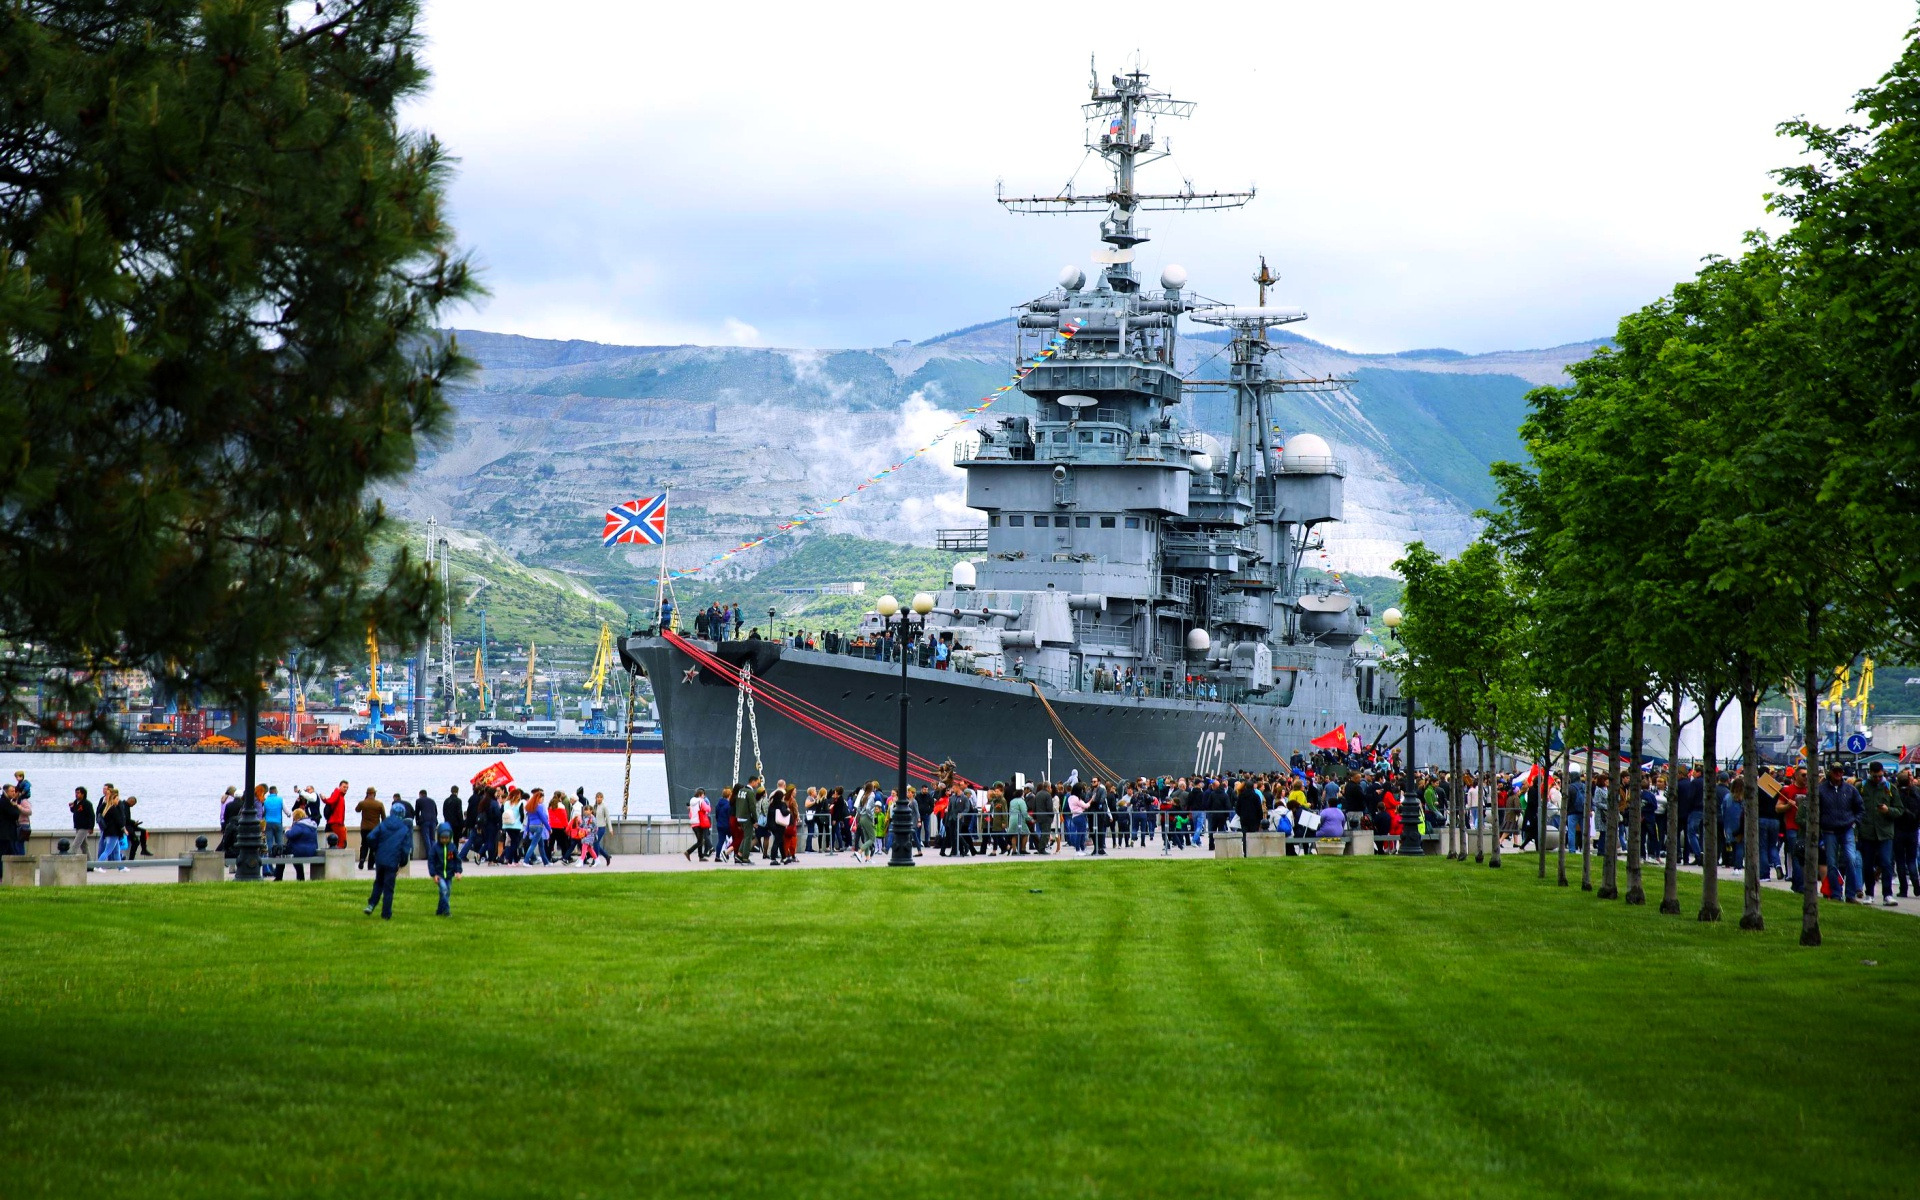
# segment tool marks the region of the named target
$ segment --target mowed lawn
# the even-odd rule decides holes
[[[1823,949],[1797,947],[1797,897],[1768,894],[1766,934],[1672,918],[1541,883],[1526,859],[1497,872],[1443,860],[1323,859],[1010,864],[941,869],[494,878],[462,885],[453,921],[434,920],[429,881],[404,881],[394,921],[363,918],[364,885],[148,886],[0,892],[6,966],[0,977],[0,1195],[123,1196],[1565,1196],[1894,1195],[1920,1166],[1907,1108],[1920,1089],[1912,1052],[1920,1026],[1920,920],[1873,910],[1827,908]]]

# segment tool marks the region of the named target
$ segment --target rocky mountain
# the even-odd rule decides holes
[[[748,347],[618,346],[456,330],[461,346],[483,368],[455,395],[456,420],[448,438],[428,450],[414,478],[386,498],[401,515],[482,533],[530,565],[565,573],[592,591],[635,606],[659,572],[659,551],[599,546],[601,515],[612,503],[672,487],[672,565],[693,567],[854,484],[931,441],[1010,374],[1012,325],[1004,319],[916,342],[869,349],[807,350]],[[1564,368],[1600,343],[1471,356],[1441,349],[1363,356],[1277,332],[1295,374],[1352,380],[1329,391],[1288,394],[1278,415],[1284,430],[1325,434],[1349,460],[1347,522],[1328,530],[1326,567],[1381,576],[1406,542],[1419,538],[1450,552],[1472,538],[1474,510],[1491,501],[1485,464],[1521,452],[1515,432],[1530,387],[1562,381]],[[947,443],[807,529],[927,547],[936,527],[977,524]],[[788,536],[708,570],[714,578],[743,578],[792,553],[801,537]],[[1191,420],[1224,432],[1229,409],[1225,396],[1201,394],[1189,401]],[[1183,367],[1205,374],[1222,347],[1201,336],[1184,339]],[[1017,393],[1000,403],[1009,412],[1022,402]]]

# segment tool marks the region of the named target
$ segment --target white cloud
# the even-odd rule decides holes
[[[1110,72],[1151,32],[1145,60],[1156,84],[1200,104],[1194,122],[1165,128],[1177,153],[1142,182],[1228,188],[1258,182],[1262,196],[1241,213],[1156,216],[1142,265],[1181,261],[1205,294],[1244,297],[1256,253],[1283,274],[1282,298],[1315,314],[1306,333],[1363,350],[1445,345],[1471,350],[1563,343],[1596,335],[1760,223],[1769,170],[1795,158],[1773,126],[1797,113],[1832,122],[1895,59],[1915,12],[1911,0],[1858,0],[1812,8],[1785,0],[1621,0],[1613,5],[1225,3],[1171,20],[1164,6],[1117,1],[1101,10],[1123,39],[1019,8],[856,5],[639,6],[584,0],[545,5],[534,20],[508,0],[430,0],[426,22],[436,90],[410,113],[464,159],[451,207],[496,296],[474,324],[511,331],[635,342],[731,341],[734,321],[783,346],[874,346],[985,320],[1048,286],[1061,261],[1085,261],[1096,235],[1090,218],[1007,217],[991,201],[996,178],[1015,191],[1054,189],[1077,161],[1088,51]]]

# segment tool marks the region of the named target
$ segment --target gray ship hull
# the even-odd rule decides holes
[[[1343,651],[1327,652],[1322,671],[1299,671],[1292,701],[1287,707],[1256,703],[1234,706],[1223,703],[1048,691],[1047,700],[1064,725],[1114,772],[1126,777],[1276,770],[1292,752],[1311,753],[1310,740],[1341,724],[1370,743],[1393,745],[1405,734],[1405,717],[1370,714],[1361,707],[1353,680],[1342,676]],[[982,782],[1063,778],[1076,767],[1086,777],[1028,684],[909,666],[909,749],[936,763],[950,758],[963,776]],[[712,795],[732,780],[738,689],[659,637],[635,637],[627,645],[650,679],[662,727],[671,812],[681,817],[696,786]],[[900,665],[756,643],[767,681],[890,741],[899,733]],[[842,748],[763,705],[757,707],[763,774],[804,786],[853,786],[874,778],[891,787],[898,771]],[[1425,720],[1418,722],[1416,751],[1422,762],[1445,758],[1438,732]],[[752,737],[741,730],[741,774],[752,772]]]

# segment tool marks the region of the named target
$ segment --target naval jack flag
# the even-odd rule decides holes
[[[603,546],[609,548],[621,544],[665,545],[668,508],[668,496],[664,493],[658,496],[632,500],[607,510],[603,535]]]

